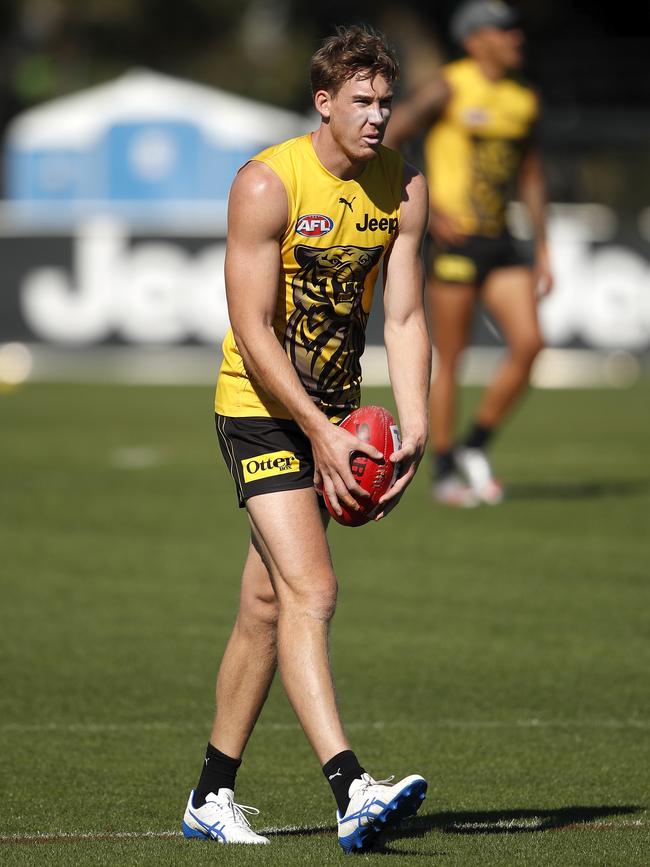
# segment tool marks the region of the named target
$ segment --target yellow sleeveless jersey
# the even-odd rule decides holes
[[[320,163],[308,134],[265,150],[253,158],[268,165],[282,181],[288,196],[288,222],[281,239],[280,283],[273,327],[308,394],[332,420],[338,421],[359,405],[361,376],[360,360],[365,344],[365,328],[372,303],[373,293],[382,257],[398,233],[403,176],[403,159],[398,153],[382,146],[357,180],[339,180]],[[222,415],[291,418],[290,413],[249,375],[230,329],[223,342],[223,360],[217,384],[215,410]]]
[[[473,59],[465,58],[443,67],[443,73],[452,93],[443,115],[430,131],[425,141],[425,160],[432,203],[458,220],[462,231],[467,234],[491,236],[499,235],[505,227],[505,208],[513,193],[513,189],[523,153],[538,114],[538,103],[535,93],[528,87],[509,78],[493,81],[487,79]]]

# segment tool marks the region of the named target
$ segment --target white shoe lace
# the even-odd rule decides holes
[[[256,808],[248,805],[234,803],[234,800],[230,800],[230,806],[232,810],[233,820],[234,824],[242,824],[252,831],[249,821],[245,814],[254,815],[259,815],[260,811]]]
[[[363,781],[363,785],[359,789],[359,791],[364,792],[369,788],[375,785],[389,785],[395,778],[394,774],[383,780],[374,780],[368,773],[364,773],[361,778]]]

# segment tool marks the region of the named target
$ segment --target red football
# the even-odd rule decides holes
[[[398,475],[398,466],[390,462],[389,457],[400,448],[400,437],[398,428],[392,414],[380,406],[365,406],[355,410],[342,421],[340,426],[353,434],[358,438],[375,446],[384,456],[383,461],[376,461],[361,452],[354,452],[351,456],[351,470],[358,485],[370,493],[370,498],[359,501],[362,508],[358,511],[348,510],[341,502],[342,514],[338,516],[332,507],[326,494],[322,494],[330,515],[339,523],[346,526],[360,526],[371,520],[373,512],[381,496],[392,486]]]

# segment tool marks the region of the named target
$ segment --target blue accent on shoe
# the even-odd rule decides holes
[[[355,851],[364,851],[373,845],[382,831],[396,824],[404,818],[415,814],[424,798],[427,790],[427,782],[423,779],[414,781],[386,804],[378,799],[366,801],[358,812],[350,816],[346,816],[346,821],[357,819],[359,824],[353,833],[339,839],[339,843],[345,854],[349,854]],[[361,825],[361,818],[370,817],[369,808],[375,804],[380,804],[384,807],[378,814],[374,814],[367,824]]]
[[[190,828],[183,820],[183,831],[185,836],[202,837],[209,839],[219,839],[226,844],[227,840],[222,830],[222,825],[219,821],[212,825],[209,825],[201,820],[197,815],[190,810],[190,815],[201,827],[203,831]],[[188,835],[185,831],[186,826],[191,833]]]
[[[194,829],[187,825],[185,821],[182,821],[182,827],[183,835],[187,838],[199,838],[206,839],[206,835],[204,832]]]

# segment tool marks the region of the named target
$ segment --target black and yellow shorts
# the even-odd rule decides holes
[[[311,443],[295,421],[264,417],[231,417],[215,414],[217,434],[224,460],[235,483],[239,506],[243,507],[247,499],[256,495],[271,492],[313,487],[314,465]]]
[[[518,245],[508,232],[496,237],[469,235],[463,244],[434,249],[432,261],[431,276],[445,283],[472,284],[479,289],[490,272],[498,268],[516,266],[528,266],[532,264],[530,256]]]

